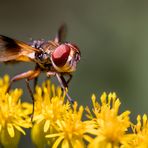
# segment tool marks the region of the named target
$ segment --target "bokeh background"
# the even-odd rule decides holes
[[[63,22],[67,22],[68,30],[67,41],[75,43],[80,47],[82,53],[82,57],[77,69],[71,82],[69,91],[70,95],[82,105],[91,105],[91,94],[94,93],[99,97],[104,91],[109,92],[115,91],[122,102],[121,111],[128,109],[132,111],[131,118],[134,120],[137,114],[148,113],[148,33],[148,1],[144,0],[75,0],[12,0],[14,1],[6,0],[0,0],[0,34],[1,34],[27,42],[30,38],[37,39],[53,39],[58,28]],[[0,64],[0,77],[7,73],[12,77],[16,74],[32,69],[34,65],[30,63],[20,63],[17,65],[10,65]],[[24,94],[22,98],[24,100],[30,101],[31,100],[28,94],[24,80],[14,84],[13,87],[20,87],[24,89]],[[20,147],[25,147],[31,143],[29,139],[25,141],[25,145],[21,142]],[[39,80],[40,84],[45,78],[45,74],[42,74]],[[52,81],[57,83],[56,79],[52,79]]]

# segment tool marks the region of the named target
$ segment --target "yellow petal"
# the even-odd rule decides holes
[[[93,138],[87,135],[84,135],[83,138],[90,143],[91,142],[93,141]]]
[[[15,133],[14,132],[14,126],[13,128],[12,124],[7,124],[7,129],[10,136],[10,137],[14,137]]]
[[[45,136],[47,138],[52,138],[60,136],[63,136],[63,133],[58,133],[54,134],[50,134]]]
[[[93,101],[94,103],[96,99],[96,98],[95,94],[92,94],[92,97],[91,97]]]
[[[100,96],[101,102],[102,104],[106,104],[106,101],[107,95],[105,91],[101,96],[101,98]]]
[[[18,127],[15,123],[13,126],[19,131],[25,135],[26,135],[25,131],[19,126]]]
[[[71,141],[73,148],[84,148],[84,144],[82,139],[78,139],[80,140],[77,139],[76,140],[72,141],[74,140]]]
[[[55,140],[53,147],[52,145],[52,148],[57,148],[61,141],[63,140],[64,136],[60,136],[61,137],[57,138],[56,142]]]
[[[60,147],[65,148],[69,148],[69,145],[68,140],[64,139],[62,143],[62,146]]]
[[[143,127],[146,126],[147,122],[147,115],[145,113],[143,116]]]
[[[9,75],[5,74],[7,75],[4,75],[4,79],[3,77],[5,83],[8,83],[9,81]]]
[[[47,132],[49,128],[50,124],[50,120],[46,120],[48,121],[45,121],[44,128],[44,132]]]
[[[56,96],[55,91],[55,86],[53,85],[52,84],[51,88],[53,95],[53,97]]]
[[[2,125],[0,123],[0,133],[2,129]]]
[[[44,120],[44,116],[41,114],[42,115],[38,115],[33,117],[33,121],[36,121],[37,125],[38,124]]]

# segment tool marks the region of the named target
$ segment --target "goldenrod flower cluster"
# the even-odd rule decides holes
[[[12,147],[10,148],[17,147],[21,134],[24,134],[25,136],[25,132],[23,128],[28,128],[32,127],[32,122],[31,124],[30,119],[29,115],[31,114],[32,110],[32,105],[28,103],[21,103],[21,99],[22,91],[21,89],[16,89],[12,91],[9,93],[6,92],[9,84],[9,78],[6,74],[3,79],[0,79],[0,142],[2,146],[7,148]]]
[[[22,91],[21,89],[17,89],[11,90],[8,94],[7,89],[9,85],[9,78],[6,74],[4,77],[0,79],[0,145],[7,148],[19,147],[18,143],[20,140],[21,134],[26,134],[24,129],[29,128],[31,132],[30,136],[32,141],[36,147],[41,148],[47,147],[58,148],[124,148],[148,148],[148,121],[146,113],[142,116],[138,115],[137,118],[137,123],[130,122],[130,111],[127,110],[123,112],[119,113],[121,103],[119,99],[114,92],[108,94],[104,92],[99,99],[93,93],[92,98],[92,107],[88,106],[87,107],[79,106],[77,102],[71,104],[66,98],[60,87],[56,87],[48,81],[44,82],[41,87],[37,85],[34,95],[35,102],[34,107],[34,113],[32,113],[33,108],[32,104],[26,102],[22,102],[23,99],[21,99]]]

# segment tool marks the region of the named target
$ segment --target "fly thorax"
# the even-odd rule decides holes
[[[45,52],[38,52],[40,53],[35,53],[35,59],[38,64],[43,68],[45,67],[45,65],[51,64],[50,57],[50,55]]]

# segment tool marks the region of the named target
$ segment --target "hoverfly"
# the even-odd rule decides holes
[[[26,43],[1,35],[0,36],[0,62],[15,62],[19,61],[26,62],[34,62],[35,64],[35,69],[19,74],[15,76],[10,80],[10,84],[8,88],[7,92],[9,91],[13,82],[16,81],[23,79],[27,79],[26,80],[27,87],[32,98],[33,104],[33,114],[34,112],[34,100],[33,93],[30,86],[29,81],[34,79],[34,85],[36,85],[38,76],[42,71],[46,72],[47,77],[54,76],[56,76],[61,86],[61,87],[66,93],[68,100],[72,102],[71,98],[66,90],[70,81],[72,77],[72,71],[73,73],[76,69],[77,64],[80,60],[81,55],[80,52],[79,48],[74,44],[68,42],[64,42],[65,38],[66,31],[66,27],[65,25],[61,25],[56,36],[54,40],[45,41],[43,40],[34,40],[30,43]],[[66,80],[65,76],[69,76]]]

